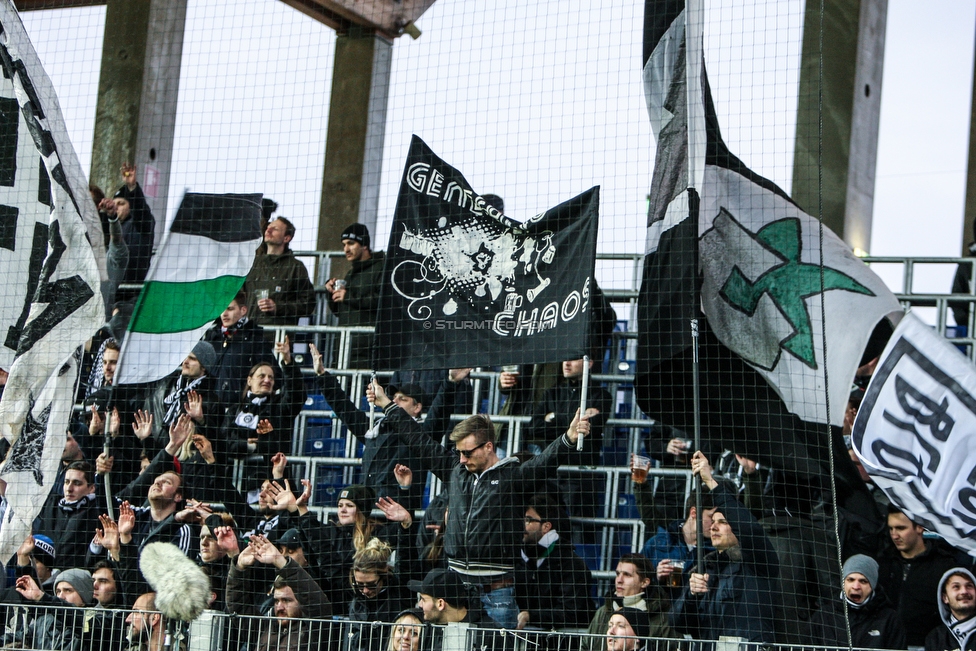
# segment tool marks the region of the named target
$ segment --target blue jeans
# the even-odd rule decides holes
[[[514,586],[509,586],[482,593],[481,602],[487,615],[499,625],[504,628],[513,630],[517,627],[519,610],[516,602]]]

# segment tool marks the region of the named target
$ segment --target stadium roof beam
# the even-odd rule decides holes
[[[18,12],[50,9],[58,9],[78,7],[97,6],[106,4],[106,0],[13,0]]]
[[[285,3],[334,29],[341,34],[353,26],[357,26],[374,31],[388,39],[393,39],[410,31],[409,26],[433,4],[436,0],[280,0]]]
[[[792,197],[809,214],[818,217],[856,252],[868,253],[870,245],[880,114],[881,90],[888,0],[806,0],[801,62],[793,174]]]

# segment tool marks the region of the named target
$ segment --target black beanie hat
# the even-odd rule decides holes
[[[371,488],[364,485],[350,485],[343,489],[338,495],[337,500],[345,499],[351,501],[356,505],[358,512],[363,513],[366,517],[371,513],[376,502],[376,492]]]

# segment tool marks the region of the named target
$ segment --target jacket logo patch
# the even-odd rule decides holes
[[[881,632],[877,629],[873,629],[873,630],[868,631],[868,635],[873,636],[880,636]]]
[[[497,485],[499,484],[499,480],[493,480],[489,483],[492,485]]]

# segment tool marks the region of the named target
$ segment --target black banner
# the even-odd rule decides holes
[[[554,362],[583,357],[589,331],[590,289],[593,282],[600,192],[598,186],[522,224],[505,217],[474,192],[461,174],[435,155],[424,142],[414,135],[405,167],[385,262],[384,279],[373,350],[373,365],[376,370],[435,369]]]

